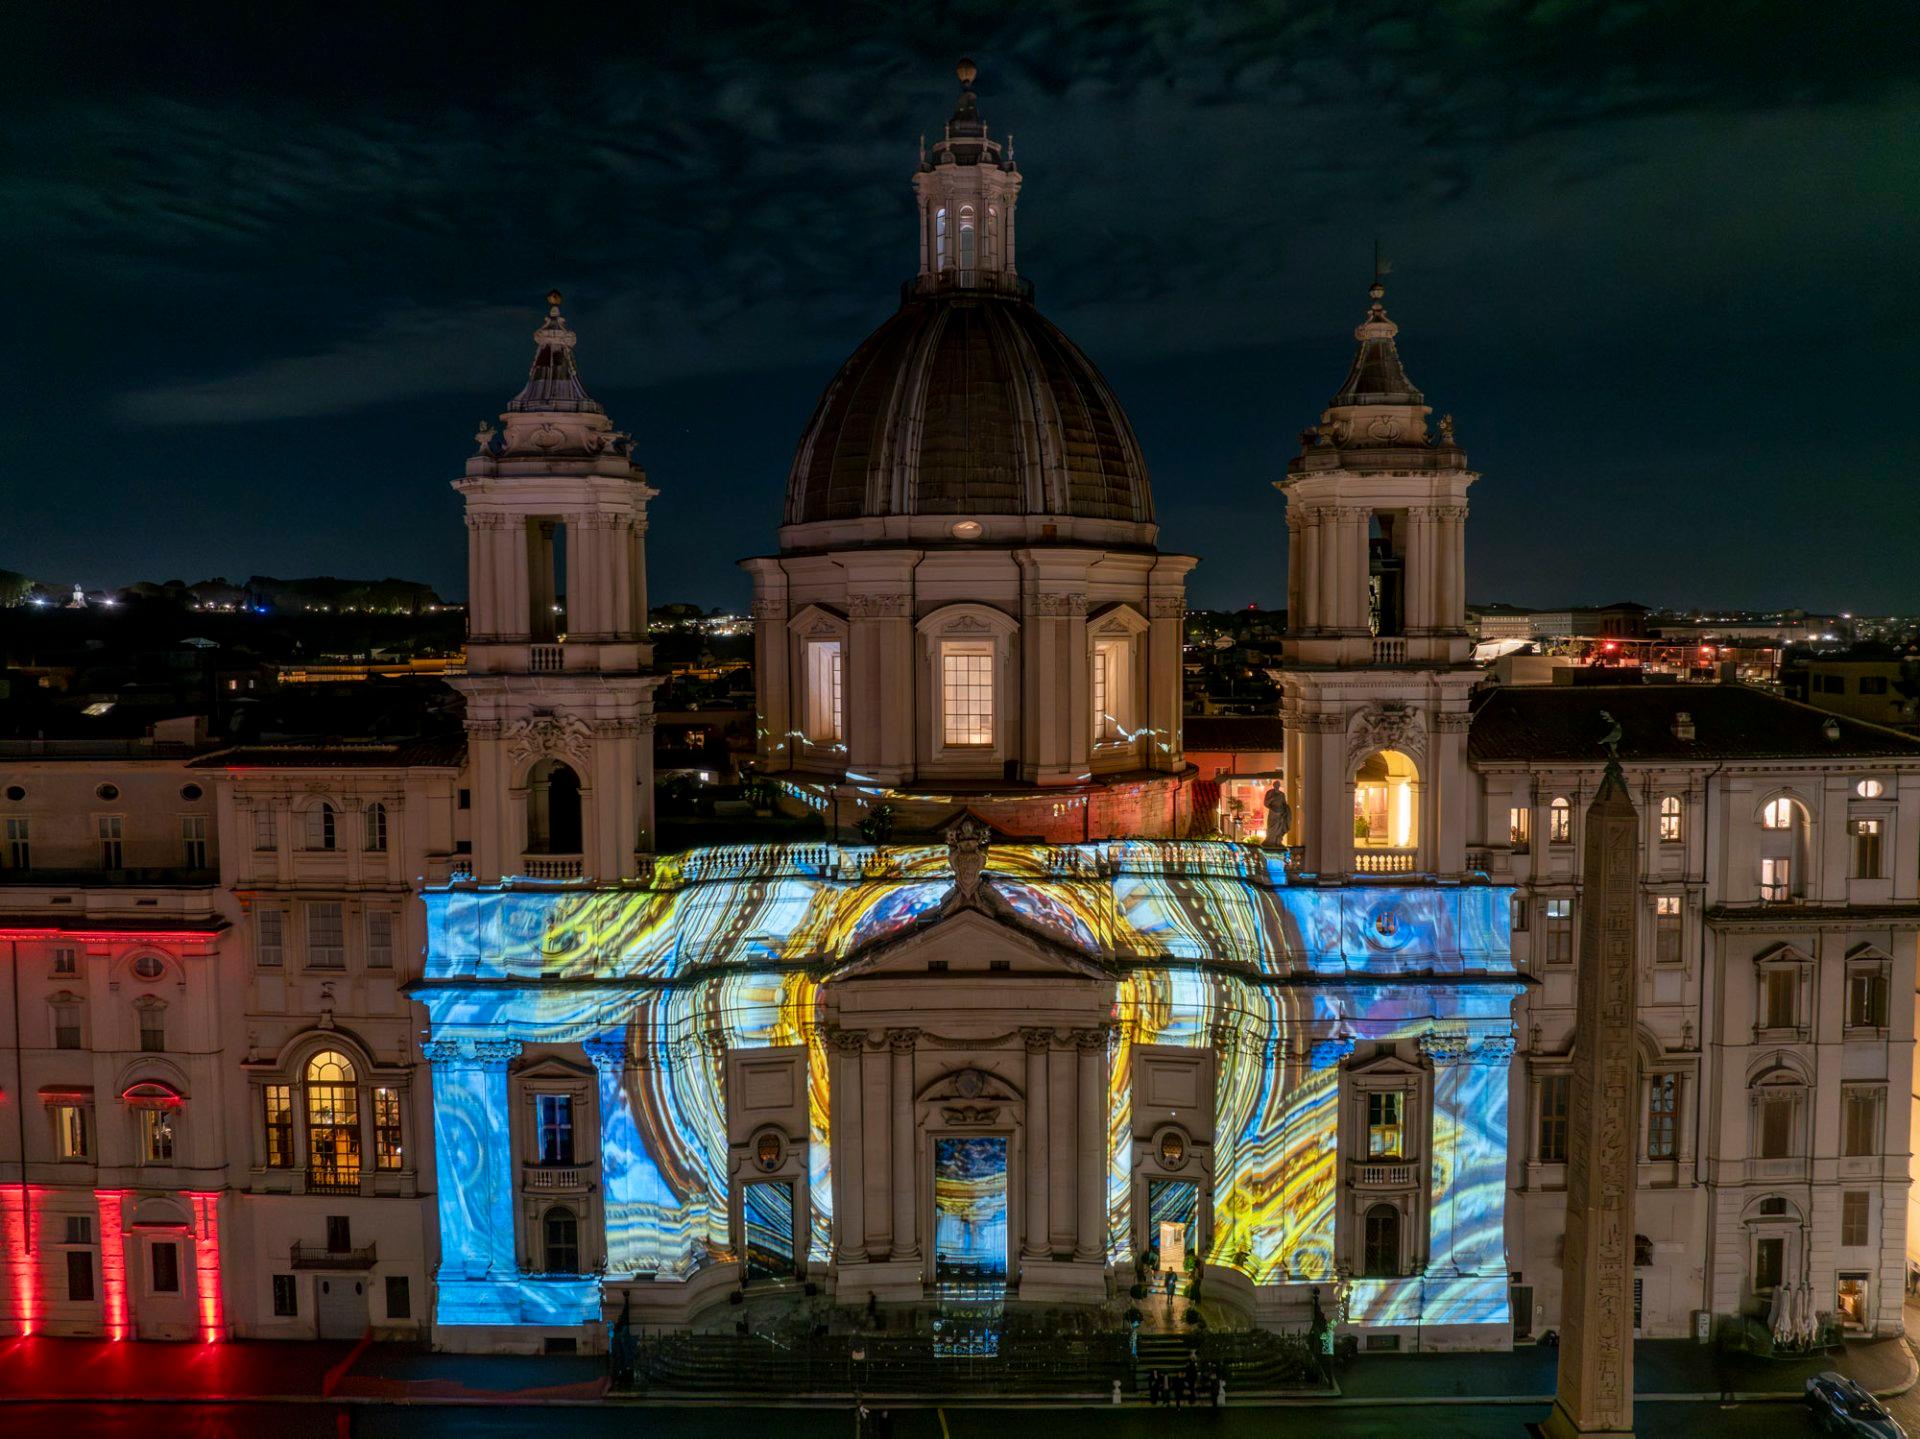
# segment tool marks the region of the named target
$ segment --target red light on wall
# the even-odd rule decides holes
[[[36,1259],[32,1244],[33,1198],[39,1191],[9,1184],[0,1203],[0,1242],[4,1242],[20,1334],[27,1337],[37,1331],[41,1298]]]
[[[198,1298],[203,1342],[214,1343],[224,1338],[224,1317],[219,1232],[219,1196],[215,1193],[192,1193],[185,1196],[191,1201],[195,1223],[195,1249],[198,1278]]]
[[[131,1335],[126,1276],[127,1259],[124,1222],[122,1212],[123,1191],[96,1190],[100,1236],[101,1283],[105,1326],[109,1339],[116,1341],[125,1340]]]

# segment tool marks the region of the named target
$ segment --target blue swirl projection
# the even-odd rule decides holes
[[[827,1264],[833,1249],[832,1141],[821,989],[841,970],[937,918],[955,894],[946,847],[721,846],[663,859],[647,885],[594,889],[465,888],[429,891],[427,972],[415,991],[431,1019],[442,1258],[439,1315],[442,1324],[578,1324],[599,1316],[601,1278],[527,1273],[528,1243],[517,1243],[506,1064],[479,1061],[491,1041],[576,1047],[596,1065],[607,1278],[677,1283],[718,1262]],[[1117,1032],[1108,1109],[1108,1249],[1117,1263],[1133,1250],[1132,1049],[1141,1044],[1210,1048],[1217,1055],[1212,1184],[1205,1225],[1208,1264],[1233,1266],[1261,1283],[1327,1283],[1336,1276],[1340,1067],[1365,1046],[1419,1043],[1435,1057],[1431,1131],[1420,1157],[1432,1170],[1426,1273],[1416,1278],[1355,1282],[1346,1298],[1354,1322],[1492,1324],[1506,1317],[1504,1226],[1508,1007],[1519,988],[1509,958],[1507,891],[1486,887],[1289,887],[1275,857],[1248,846],[1218,843],[1119,842],[1071,846],[993,845],[981,902],[1005,924],[1076,952],[1113,975]],[[805,1173],[776,1194],[755,1194],[736,1232],[729,1207],[746,1200],[729,1175],[726,1052],[787,1045],[805,1052]],[[971,1149],[936,1156],[936,1264],[953,1278],[1006,1272],[1006,1143],[995,1156]],[[800,1183],[807,1201],[804,1233],[793,1231]],[[1158,1189],[1148,1204],[1174,1205],[1174,1190]],[[749,1255],[734,1253],[734,1233],[746,1233]],[[780,1260],[779,1225],[793,1254]]]
[[[934,1189],[936,1282],[944,1284],[1005,1280],[1008,1257],[1008,1145],[1005,1137],[939,1137],[934,1142]]]

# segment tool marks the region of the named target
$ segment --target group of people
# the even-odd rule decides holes
[[[1202,1366],[1195,1351],[1190,1351],[1184,1369],[1164,1374],[1157,1368],[1149,1372],[1147,1384],[1150,1405],[1179,1407],[1204,1403],[1222,1408],[1226,1402],[1226,1382],[1224,1372],[1216,1366]]]

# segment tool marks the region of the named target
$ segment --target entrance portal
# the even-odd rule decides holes
[[[938,1137],[934,1143],[935,1276],[936,1284],[1004,1282],[1008,1271],[1008,1140],[1004,1137]]]

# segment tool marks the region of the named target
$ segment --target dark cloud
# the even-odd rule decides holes
[[[367,26],[331,12],[228,16],[218,28],[133,9],[85,32],[38,13],[23,27],[0,174],[0,259],[59,302],[6,344],[21,365],[61,376],[47,404],[0,421],[17,465],[59,465],[62,438],[84,430],[138,456],[151,524],[108,540],[37,490],[25,506],[37,546],[0,562],[97,576],[270,565],[238,544],[265,538],[297,570],[346,566],[362,555],[458,587],[458,534],[430,542],[463,434],[514,389],[542,289],[567,289],[590,381],[641,440],[671,525],[675,492],[732,497],[721,520],[691,505],[661,583],[718,602],[738,589],[724,561],[767,543],[793,433],[833,366],[887,309],[912,257],[907,182],[917,137],[943,120],[955,53],[975,53],[988,121],[1014,134],[1026,176],[1021,246],[1045,308],[1113,374],[1148,443],[1169,543],[1203,554],[1202,598],[1276,600],[1269,480],[1338,377],[1376,235],[1398,261],[1392,298],[1416,377],[1461,423],[1489,477],[1478,492],[1474,592],[1545,600],[1626,588],[1649,597],[1895,605],[1915,552],[1862,564],[1839,533],[1890,496],[1914,451],[1886,432],[1879,395],[1910,385],[1920,76],[1873,7],[1454,2],[1435,5],[1159,3],[1042,7],[643,7],[551,32],[516,11],[415,7]],[[1755,576],[1739,556],[1683,565],[1702,526],[1797,544],[1807,563]],[[407,527],[371,539],[353,529],[361,508],[418,493]],[[1836,532],[1796,515],[1797,485],[1817,455]],[[323,481],[258,493],[250,477],[352,455]],[[1544,559],[1539,534],[1590,534],[1607,558]],[[208,524],[195,507],[267,506],[262,523]],[[60,495],[117,514],[107,477]],[[1636,494],[1695,528],[1621,512]],[[1838,384],[1833,365],[1873,374],[1872,386]]]

